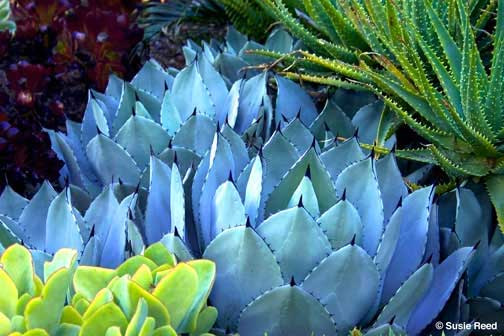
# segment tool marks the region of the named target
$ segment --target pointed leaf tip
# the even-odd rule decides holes
[[[474,246],[473,245],[473,250],[477,250],[480,244],[481,244],[481,240],[478,240]]]
[[[305,173],[305,177],[306,177],[311,180],[311,172],[310,165],[308,165]]]
[[[90,232],[89,239],[89,240],[93,237],[95,236],[95,224],[93,224],[93,225]]]
[[[303,200],[303,196],[301,194],[301,196],[298,203],[298,207],[300,208],[304,208]]]
[[[400,197],[397,204],[395,209],[397,210],[398,208],[402,207],[403,202],[403,198],[401,195]]]

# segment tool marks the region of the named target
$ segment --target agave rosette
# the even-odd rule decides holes
[[[153,61],[148,62],[129,84],[112,75],[104,95],[91,90],[87,107],[82,123],[67,121],[67,134],[49,131],[54,151],[66,163],[61,179],[68,178],[71,184],[95,196],[106,185],[118,179],[129,185],[136,185],[141,180],[147,181],[150,153],[155,154],[166,162],[177,152],[184,174],[192,163],[197,164],[199,159],[210,147],[217,125],[226,122],[241,135],[247,133],[249,137],[256,138],[263,132],[271,132],[277,123],[276,119],[280,114],[289,119],[293,119],[299,110],[306,121],[310,122],[317,116],[314,107],[305,103],[310,97],[297,84],[277,77],[278,95],[271,97],[267,92],[269,73],[256,74],[247,79],[229,79],[233,68],[236,73],[246,63],[238,57],[231,45],[237,48],[238,43],[232,42],[242,37],[231,29],[227,47],[223,46],[224,52],[217,55],[210,51],[215,49],[206,44],[202,50],[193,43],[191,49],[187,46],[188,66],[180,71],[171,69],[167,72]],[[282,101],[287,101],[293,96],[298,97],[295,102],[286,106]],[[218,64],[224,63],[227,70],[226,74],[221,73]],[[274,37],[281,33],[274,33],[270,44],[280,43]],[[235,59],[222,60],[225,56],[236,55]],[[278,106],[274,112],[272,106],[275,98]],[[289,36],[281,32],[285,39]]]

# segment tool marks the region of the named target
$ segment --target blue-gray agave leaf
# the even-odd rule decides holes
[[[78,212],[74,212],[71,202],[70,194],[68,188],[65,188],[51,203],[48,209],[45,236],[45,247],[43,250],[51,254],[55,253],[62,248],[71,248],[76,250],[82,252],[83,248],[83,238],[80,231],[85,228],[79,226]]]
[[[276,102],[276,113],[275,120],[281,120],[283,116],[289,120],[293,120],[299,112],[299,119],[306,125],[311,125],[317,116],[317,110],[313,101],[305,90],[302,89],[298,84],[279,76],[275,76],[278,87],[278,94]]]
[[[304,290],[293,283],[292,285],[285,285],[274,289],[259,297],[243,310],[240,320],[240,324],[238,328],[238,333],[243,336],[256,335],[254,331],[260,325],[263,331],[269,335],[335,335],[336,333],[334,322],[329,313],[315,298]],[[265,311],[264,307],[272,308]]]
[[[311,294],[320,301],[331,314],[335,322],[336,327],[341,334],[345,334],[358,323],[365,315],[376,298],[378,293],[379,279],[379,274],[374,263],[365,250],[355,245],[347,245],[332,254],[320,263],[305,280],[301,287]]]
[[[176,227],[179,233],[184,237],[185,224],[185,217],[184,192],[182,178],[176,165],[174,163],[171,168],[166,164],[152,155],[150,167],[150,181],[144,225],[145,234],[148,244],[152,244],[160,240],[165,234],[174,232]]]
[[[342,196],[345,192],[348,200],[355,206],[361,217],[364,232],[362,246],[370,255],[374,256],[378,247],[379,242],[384,229],[384,221],[383,204],[375,171],[375,164],[374,160],[370,158],[356,163],[348,167],[339,174],[335,184],[337,194]]]
[[[9,186],[7,185],[0,196],[0,213],[13,219],[17,220],[21,214],[24,208],[28,205],[29,201],[25,198],[20,195],[16,192]]]
[[[466,268],[469,261],[474,252],[473,247],[466,247],[458,250],[451,255],[445,260],[435,269],[431,286],[425,295],[412,313],[407,326],[408,335],[420,335],[422,331],[428,324],[432,322],[442,309]]]
[[[44,182],[30,202],[24,209],[19,219],[19,228],[11,228],[27,245],[33,247],[44,250],[46,239],[46,224],[49,207],[52,201],[56,198],[57,194],[50,184],[48,182]]]
[[[414,192],[404,200],[401,213],[399,238],[395,246],[394,255],[390,262],[384,282],[382,300],[388,301],[406,279],[418,268],[422,261],[425,251],[429,223],[430,207],[433,195],[433,188],[429,187]]]
[[[262,238],[249,227],[242,226],[227,230],[220,234],[205,250],[204,257],[216,261],[220,270],[217,274],[216,282],[209,298],[219,311],[218,321],[220,325],[236,328],[241,310],[258,296],[271,289],[283,285],[280,268],[277,263],[274,256]]]
[[[315,266],[331,252],[331,245],[321,229],[306,209],[302,207],[294,207],[280,212],[270,217],[266,220],[257,228],[257,232],[263,239],[272,251],[282,270],[284,281],[287,284],[291,278],[298,283],[302,282]],[[305,244],[308,240],[310,244]],[[303,253],[298,253],[301,249]]]

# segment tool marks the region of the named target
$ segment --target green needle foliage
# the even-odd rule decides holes
[[[402,151],[397,155],[409,159],[438,165],[453,179],[473,178],[484,181],[497,213],[499,222],[504,231],[504,107],[502,94],[504,69],[504,0],[421,0],[417,1],[397,0],[304,0],[305,7],[319,31],[316,35],[292,15],[281,0],[257,0],[265,7],[270,9],[311,51],[300,51],[295,54],[294,63],[289,62],[290,70],[283,73],[289,77],[325,84],[369,90],[382,97],[388,107],[384,113],[378,134],[390,135],[402,121],[430,143],[416,150]],[[302,60],[324,67],[327,71],[314,73],[296,65]]]

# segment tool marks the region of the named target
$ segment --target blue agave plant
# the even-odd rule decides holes
[[[83,124],[69,122],[67,134],[50,132],[54,148],[66,164],[63,176],[70,182],[59,195],[46,183],[30,202],[8,189],[0,197],[0,238],[4,246],[21,241],[33,249],[37,258],[43,259],[60,247],[70,247],[80,251],[80,263],[116,267],[129,255],[141,253],[143,246],[161,240],[181,261],[202,255],[217,263],[217,280],[210,300],[219,310],[218,327],[249,335],[263,334],[274,335],[327,335],[344,334],[357,325],[369,335],[380,335],[386,332],[420,334],[442,311],[475,253],[473,247],[458,246],[442,256],[431,186],[409,193],[392,154],[378,160],[375,154],[362,151],[354,134],[358,128],[360,138],[371,139],[381,136],[368,130],[367,126],[381,122],[375,118],[383,105],[358,94],[358,104],[351,102],[346,92],[339,92],[329,100],[320,115],[308,94],[293,82],[262,72],[234,82],[233,73],[223,76],[213,67],[236,61],[247,43],[237,35],[229,41],[224,53],[217,52],[211,44],[199,50],[190,44],[186,49],[189,65],[174,77],[152,62],[148,63],[130,84],[112,77],[105,95],[92,91]],[[269,94],[266,84],[271,81],[277,84],[277,96]],[[339,134],[352,138],[340,144]],[[286,42],[286,35],[277,34],[275,39]]]
[[[90,90],[88,103],[82,123],[67,121],[67,134],[48,130],[53,148],[65,165],[61,174],[62,180],[68,179],[71,184],[94,196],[113,180],[120,180],[126,184],[147,186],[151,152],[169,164],[177,152],[182,175],[186,173],[189,167],[199,163],[199,158],[209,150],[217,127],[227,122],[239,135],[247,138],[251,142],[269,137],[282,116],[285,120],[292,120],[299,111],[303,121],[310,123],[316,118],[317,112],[307,93],[298,85],[290,81],[264,73],[249,71],[246,79],[238,72],[242,67],[254,61],[241,58],[242,50],[253,42],[243,42],[243,36],[230,29],[227,45],[219,46],[213,42],[200,47],[191,42],[185,49],[189,65],[180,71],[172,69],[165,71],[154,61],[147,62],[131,82],[125,82],[113,75],[104,94]],[[283,31],[276,31],[265,45],[280,48],[289,48],[286,44],[292,45],[292,38]],[[278,94],[268,95],[268,81],[276,84]]]
[[[468,266],[468,271],[464,282],[460,285],[465,287],[463,291],[458,291],[451,300],[449,306],[453,308],[451,315],[455,317],[455,322],[466,322],[479,321],[485,323],[497,323],[498,329],[493,332],[499,333],[503,332],[504,321],[503,309],[504,299],[502,295],[504,283],[503,277],[504,267],[504,251],[502,244],[504,237],[493,220],[491,203],[482,187],[475,185],[466,185],[442,196],[439,201],[438,221],[440,226],[440,242],[441,246],[440,255],[443,257],[461,247],[479,244],[475,254]],[[484,334],[485,330],[478,333]]]

